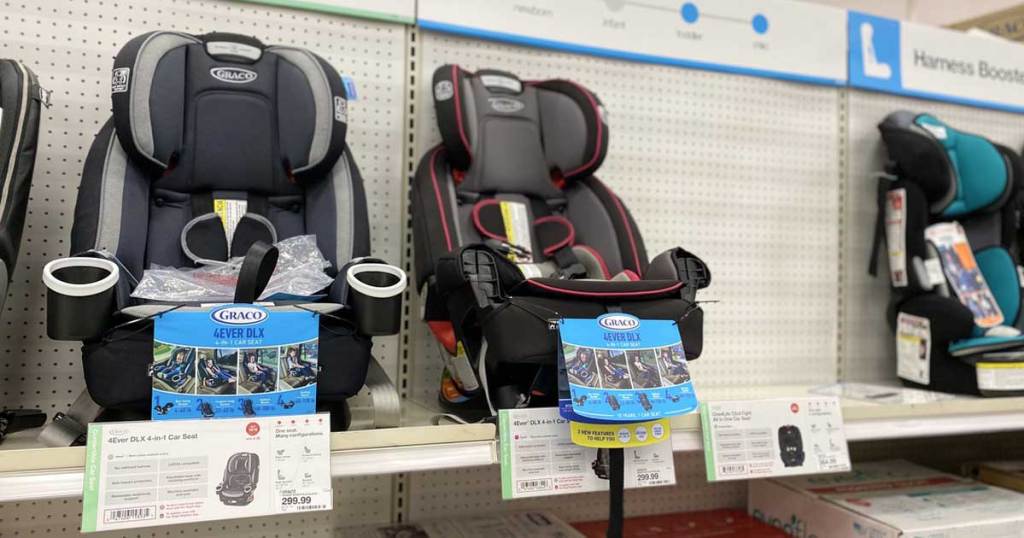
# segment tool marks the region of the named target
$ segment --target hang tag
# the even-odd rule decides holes
[[[559,405],[563,417],[576,421],[589,423],[647,421],[691,412],[697,409],[698,404],[678,330],[673,321],[642,319],[623,313],[609,313],[594,319],[563,318],[559,325],[560,344],[558,357]]]
[[[330,414],[312,414],[288,417],[257,417],[219,421],[195,420],[91,423],[88,430],[82,509],[81,532],[90,532],[189,523],[222,519],[331,510],[333,506],[330,457]]]
[[[850,460],[839,399],[834,397],[804,397],[741,401],[706,402],[701,405],[701,420],[707,477],[709,481],[740,480],[769,477],[838,472],[850,470]]]
[[[897,373],[900,378],[926,385],[930,380],[930,348],[931,340],[929,319],[902,312],[898,314],[896,335],[897,345]]]
[[[592,491],[607,491],[609,487],[607,451],[580,446],[573,443],[568,420],[560,416],[557,408],[527,408],[523,409],[499,410],[502,498],[507,499],[577,493]],[[624,488],[632,488],[675,484],[675,473],[671,441],[624,449]],[[631,424],[626,426],[635,428],[637,424]]]
[[[965,232],[961,225],[955,222],[944,222],[928,226],[925,231],[925,237],[938,251],[944,275],[961,303],[973,313],[975,322],[979,327],[988,328],[1002,324],[1004,316],[981,271],[974,256]]]
[[[885,218],[885,229],[887,250],[891,280],[894,287],[904,287],[908,285],[905,239],[906,209],[906,189],[892,189],[886,193]]]
[[[226,236],[230,244],[238,224],[245,214],[247,210],[247,200],[239,199],[214,199],[214,212],[219,216],[224,227]]]

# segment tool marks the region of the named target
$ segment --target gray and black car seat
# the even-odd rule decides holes
[[[215,488],[217,494],[222,503],[229,505],[248,505],[254,500],[255,492],[259,479],[259,455],[254,453],[237,453],[230,456],[226,464],[222,480]]]
[[[108,410],[148,412],[153,339],[152,324],[124,314],[143,302],[129,297],[144,270],[153,266],[195,267],[207,260],[221,261],[248,254],[254,245],[312,233],[335,279],[322,302],[346,305],[344,273],[349,263],[369,255],[370,239],[364,188],[356,163],[345,142],[347,115],[346,95],[340,75],[322,57],[302,48],[266,45],[251,37],[217,32],[201,36],[157,30],[131,39],[116,56],[111,83],[113,114],[96,137],[85,162],[71,236],[71,253],[105,257],[119,264],[121,278],[117,286],[117,311],[110,314],[108,331],[84,342],[83,361],[86,384],[93,401]],[[371,356],[371,337],[354,331],[350,309],[343,308],[321,316],[318,402],[335,410],[332,420],[348,417],[344,402],[363,387],[369,367],[378,368]],[[214,201],[246,200],[246,212],[229,239],[214,206]]]
[[[1005,367],[1024,362],[1024,315],[1019,242],[1021,162],[1015,152],[980,136],[960,131],[931,115],[899,110],[888,115],[878,126],[890,161],[878,184],[878,216],[869,272],[874,276],[883,239],[887,245],[892,298],[887,314],[890,325],[896,329],[898,317],[909,315],[928,333],[929,344],[921,345],[921,360],[927,361],[928,383],[903,379],[906,385],[958,393],[1004,395],[1016,392],[996,389],[978,379],[979,368],[1001,362]],[[956,261],[942,254],[925,233],[932,224],[955,222],[962,226],[978,269],[951,273],[947,265]],[[976,309],[993,307],[959,299],[954,284],[974,286],[987,285],[1003,318],[1002,324],[980,327]],[[959,274],[958,283],[950,280],[950,274]]]
[[[486,414],[497,408],[557,405],[556,368],[558,336],[548,323],[559,318],[593,318],[608,312],[626,312],[642,318],[677,320],[687,359],[695,359],[701,354],[703,313],[696,301],[696,292],[710,283],[709,269],[696,255],[675,247],[649,262],[641,234],[624,202],[594,175],[605,157],[610,133],[600,100],[588,90],[568,80],[523,81],[510,73],[486,69],[473,73],[451,64],[435,70],[432,87],[442,143],[423,156],[414,180],[413,205],[416,280],[423,300],[423,316],[447,353],[469,364],[459,372],[447,372],[461,379],[457,392],[443,385],[441,404],[464,417]],[[517,230],[520,237],[509,239],[510,230]]]
[[[48,104],[48,94],[39,84],[35,75],[29,68],[14,60],[0,59],[0,310],[2,310],[15,268],[26,215],[30,187],[34,168],[41,111],[41,105]],[[11,410],[0,411],[0,442],[6,434],[22,429],[39,425],[40,420],[45,420],[45,416],[37,410]]]

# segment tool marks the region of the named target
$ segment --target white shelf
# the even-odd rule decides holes
[[[452,424],[430,425],[434,411],[410,402],[404,402],[403,427],[393,429],[359,430],[332,434],[332,475],[337,477],[412,472],[498,464],[496,427],[491,424]],[[914,403],[877,403],[847,398],[841,399],[847,438],[852,442],[888,439],[991,433],[1024,429],[1024,398],[958,398]],[[80,496],[85,448],[43,448],[34,443],[34,432],[20,432],[9,437],[0,448],[0,502]],[[738,387],[702,389],[698,392],[704,401],[808,396],[812,394],[810,386],[777,386],[773,387]],[[702,439],[698,415],[691,414],[672,419],[672,440],[675,451],[702,451]]]
[[[489,465],[497,461],[495,437],[497,428],[492,424],[453,424],[431,425],[432,411],[410,402],[403,402],[403,426],[398,428],[354,431],[331,433],[331,470],[334,477],[397,473],[485,465]],[[35,441],[36,430],[14,433],[0,447],[0,502],[75,497],[81,495],[84,472],[85,447],[44,448]]]

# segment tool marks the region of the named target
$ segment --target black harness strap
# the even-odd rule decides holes
[[[559,268],[559,276],[564,279],[582,278],[587,276],[585,267],[579,260],[572,249],[573,244],[570,240],[549,255]],[[539,244],[533,251],[543,256],[548,247],[563,242],[566,238],[563,232],[559,232],[555,226],[535,225],[533,229]],[[565,203],[565,199],[543,200],[531,199],[531,209],[534,215],[535,222],[543,217],[556,216],[562,216]]]
[[[249,249],[244,258],[239,274],[234,297],[234,303],[254,303],[262,293],[269,281],[275,269],[278,257],[278,252],[277,248],[258,240]]]
[[[875,221],[875,228],[868,269],[868,273],[872,276],[877,276],[877,269],[880,251],[884,242],[885,224],[885,207],[887,194],[889,187],[890,180],[884,176],[879,176],[876,190],[876,195],[877,213]]]

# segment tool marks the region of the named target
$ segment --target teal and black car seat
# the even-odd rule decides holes
[[[897,346],[907,346],[907,337],[919,344],[920,375],[901,375],[905,384],[949,392],[992,395],[1012,394],[1023,389],[1001,377],[1003,371],[1012,372],[1024,364],[1024,322],[1018,236],[1021,171],[1020,159],[1015,152],[980,136],[960,131],[931,115],[896,110],[878,124],[890,161],[878,184],[878,215],[870,272],[875,275],[882,239],[886,242],[893,295],[887,319],[897,331]],[[957,249],[936,241],[937,231],[962,229],[965,239]],[[901,334],[901,323],[907,324],[914,329]]]

